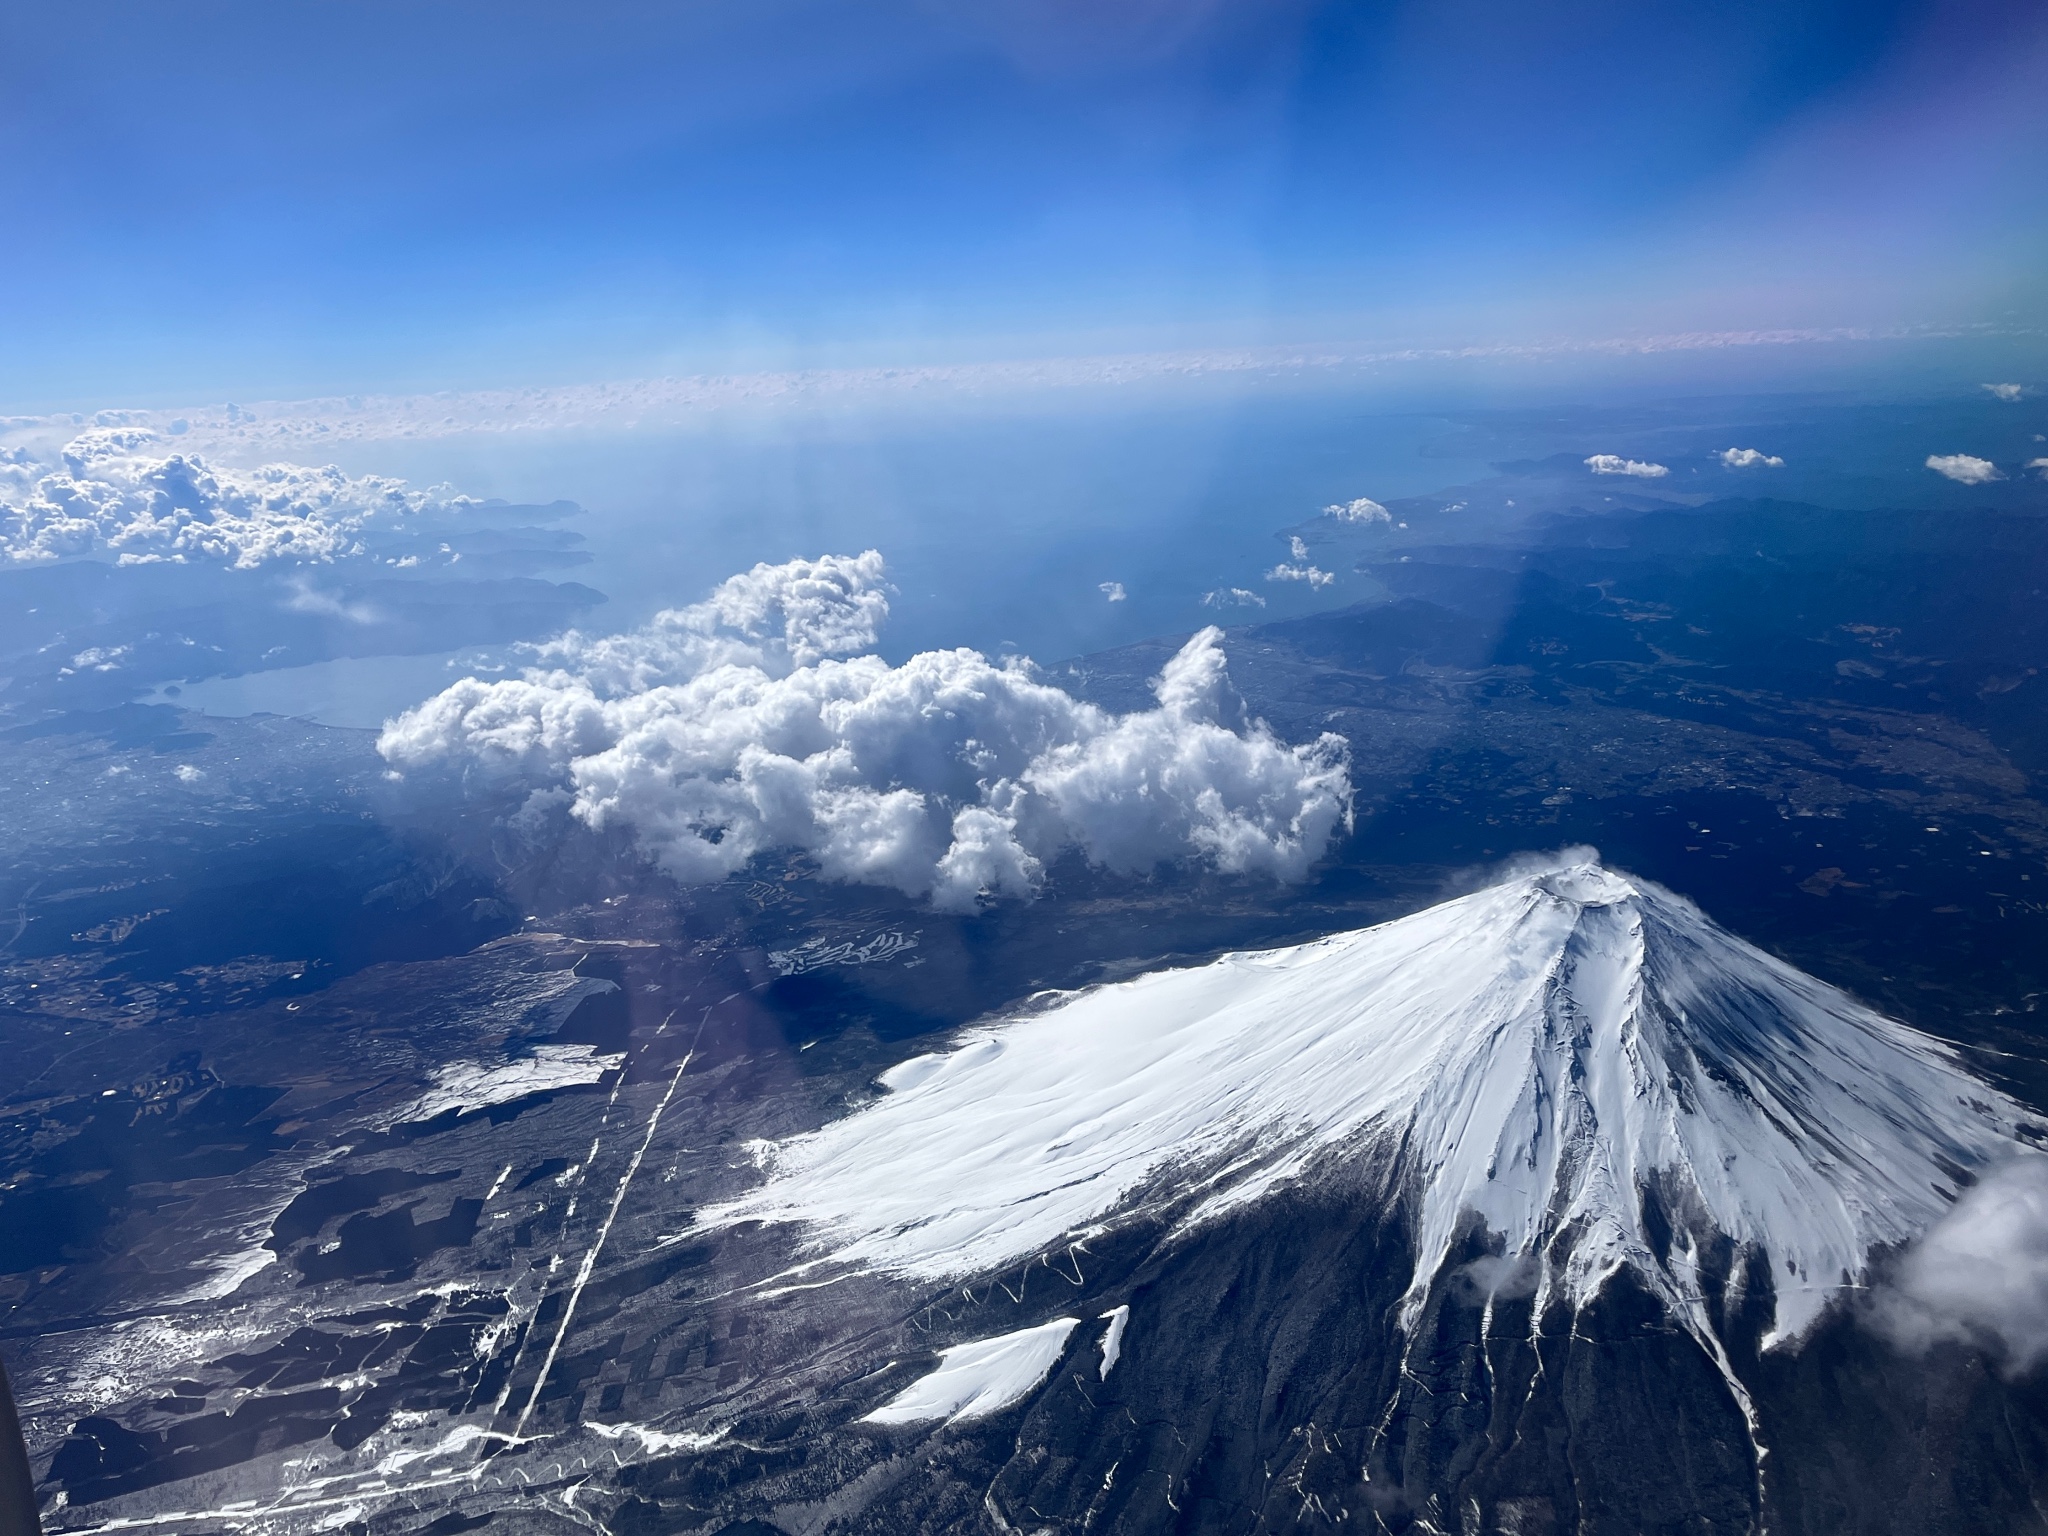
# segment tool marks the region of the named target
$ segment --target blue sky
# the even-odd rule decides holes
[[[813,363],[919,362],[1174,345],[1375,340],[1447,343],[1776,325],[2026,325],[2041,320],[2048,244],[2048,11],[2037,4],[1845,0],[1699,4],[1469,0],[1374,5],[1285,0],[902,0],[898,3],[131,3],[13,6],[0,22],[0,195],[14,214],[0,252],[9,339],[0,353],[0,408],[575,381],[622,374]]]

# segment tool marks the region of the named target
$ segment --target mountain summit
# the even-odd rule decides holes
[[[1965,1070],[1951,1050],[1722,930],[1683,897],[1586,860],[1545,867],[1384,925],[1069,994],[1042,1011],[970,1030],[948,1051],[907,1060],[882,1077],[887,1094],[837,1123],[762,1151],[770,1174],[760,1189],[703,1216],[714,1227],[752,1219],[801,1224],[821,1261],[935,1280],[984,1275],[1136,1219],[1168,1216],[1182,1232],[1287,1187],[1359,1166],[1384,1172],[1416,1211],[1414,1274],[1399,1311],[1405,1329],[1478,1219],[1504,1273],[1535,1287],[1538,1317],[1553,1298],[1581,1308],[1626,1266],[1727,1371],[1700,1272],[1710,1250],[1767,1261],[1776,1315],[1765,1344],[1798,1339],[1837,1291],[1862,1279],[1874,1251],[1924,1232],[1980,1170],[2016,1153],[2026,1113]]]

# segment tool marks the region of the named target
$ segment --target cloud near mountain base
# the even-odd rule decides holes
[[[1881,1332],[1900,1348],[1918,1354],[1943,1341],[1972,1344],[1987,1351],[2014,1374],[2023,1374],[2048,1360],[2048,1157],[2029,1155],[2015,1159],[1974,1184],[1902,1259],[1890,1284],[1873,1295],[1873,1316]]]
[[[1024,661],[993,662],[971,649],[924,652],[895,667],[868,653],[887,608],[884,563],[872,553],[760,566],[723,584],[706,603],[663,613],[640,632],[596,639],[573,633],[537,652],[538,665],[516,680],[465,679],[386,725],[379,749],[399,769],[452,765],[569,798],[571,813],[594,830],[623,823],[664,870],[685,884],[719,880],[774,849],[806,853],[829,879],[891,887],[949,910],[971,910],[986,898],[1035,896],[1051,859],[1072,848],[1108,869],[1138,874],[1175,861],[1290,881],[1303,878],[1351,816],[1347,744],[1335,734],[1292,746],[1246,715],[1228,680],[1220,629],[1195,634],[1154,680],[1155,708],[1119,715],[1072,697]]]

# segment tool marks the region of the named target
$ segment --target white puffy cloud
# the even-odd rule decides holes
[[[1918,1353],[1943,1340],[1971,1343],[1995,1355],[2013,1372],[2023,1372],[2048,1358],[2048,1158],[2029,1155],[1998,1169],[1973,1186],[1903,1257],[1892,1281],[1872,1296],[1872,1317],[1880,1329],[1899,1347]]]
[[[1930,455],[1925,462],[1927,468],[1951,480],[1968,485],[1979,485],[2003,479],[2003,475],[1991,461],[1966,454]]]
[[[362,536],[429,510],[459,510],[468,500],[409,488],[402,480],[350,476],[338,468],[273,463],[250,471],[218,467],[195,455],[163,451],[163,439],[143,427],[112,426],[90,429],[68,442],[54,464],[38,462],[19,447],[0,454],[0,563],[37,563],[84,555],[113,555],[120,564],[205,560],[245,569],[276,562],[325,563],[363,552]]]
[[[596,640],[573,633],[539,651],[539,664],[515,680],[465,679],[387,724],[378,747],[400,769],[450,762],[535,786],[593,829],[623,823],[667,872],[687,884],[722,879],[771,849],[802,851],[831,879],[893,887],[951,910],[972,910],[984,897],[1035,895],[1050,860],[1069,847],[1114,870],[1135,873],[1187,858],[1227,871],[1300,879],[1351,815],[1346,743],[1335,735],[1290,747],[1243,713],[1229,686],[1218,629],[1197,633],[1154,680],[1157,707],[1120,716],[1065,694],[1022,660],[997,663],[969,649],[919,653],[897,667],[866,653],[887,610],[884,564],[875,552],[762,567],[728,581],[703,604],[664,613],[639,632]]]
[[[1619,475],[1642,478],[1661,478],[1669,474],[1668,467],[1660,464],[1629,459],[1615,454],[1593,454],[1583,461],[1594,475]]]
[[[1360,523],[1391,523],[1391,515],[1387,508],[1371,498],[1360,497],[1346,503],[1331,504],[1323,509],[1324,515],[1343,522]]]
[[[302,581],[294,581],[291,596],[284,605],[288,611],[340,618],[363,626],[382,622],[386,616],[370,604],[358,601],[346,601],[332,593],[321,591]]]
[[[1982,387],[2001,401],[2015,402],[2022,398],[2025,391],[2022,385],[2015,383],[1986,383]]]
[[[2041,457],[2028,461],[2025,467],[2041,474],[2044,478],[2048,478],[2048,457]]]
[[[1718,458],[1726,468],[1737,469],[1763,467],[1783,467],[1785,461],[1782,457],[1766,454],[1754,448],[1730,448],[1720,451]]]
[[[1126,601],[1127,597],[1126,590],[1121,582],[1113,581],[1106,581],[1098,584],[1098,589],[1104,594],[1108,601],[1113,603]]]

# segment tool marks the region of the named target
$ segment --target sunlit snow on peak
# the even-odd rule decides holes
[[[1378,1158],[1412,1200],[1417,1264],[1402,1319],[1411,1323],[1472,1212],[1501,1239],[1504,1260],[1533,1263],[1541,1295],[1583,1305],[1620,1266],[1629,1265],[1703,1341],[1710,1332],[1698,1267],[1716,1233],[1770,1257],[1778,1339],[1797,1338],[1876,1247],[1915,1237],[1947,1209],[1957,1177],[2010,1155],[2023,1112],[1963,1070],[1948,1049],[1717,928],[1684,898],[1586,860],[1543,867],[1389,924],[1098,988],[1036,1015],[970,1030],[947,1052],[916,1058],[887,1074],[885,1096],[851,1116],[773,1149],[763,1187],[703,1216],[713,1226],[752,1220],[799,1223],[823,1260],[927,1279],[979,1275],[1173,1203],[1186,1224],[1212,1218],[1322,1169]],[[1652,1241],[1646,1198],[1661,1210],[1670,1240]]]

